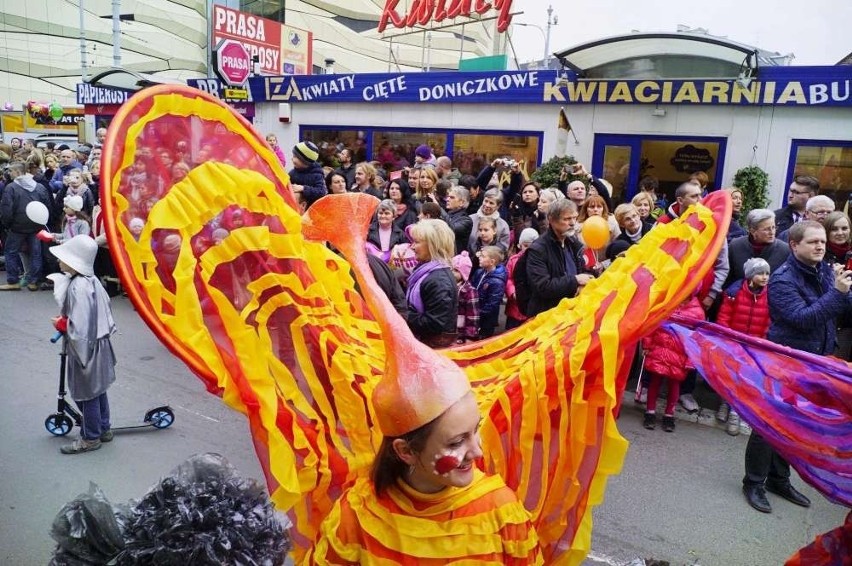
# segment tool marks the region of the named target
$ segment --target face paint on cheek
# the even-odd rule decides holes
[[[437,475],[447,476],[450,472],[458,467],[461,463],[463,457],[449,450],[447,453],[436,455],[435,459],[433,472]]]

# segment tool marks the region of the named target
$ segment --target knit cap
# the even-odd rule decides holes
[[[770,274],[770,266],[767,261],[761,258],[749,258],[744,265],[744,275],[746,280],[750,281],[755,275],[762,274]]]
[[[531,228],[524,228],[519,237],[519,245],[524,244],[530,244],[538,238],[539,234],[535,229]]]
[[[72,210],[78,212],[82,211],[84,202],[83,203],[83,198],[79,195],[69,195],[63,198],[63,203],[64,207],[70,208]]]
[[[297,157],[306,164],[310,164],[316,162],[319,157],[319,151],[316,145],[310,141],[303,141],[296,144],[293,149],[293,155]]]
[[[415,155],[425,159],[429,159],[432,154],[432,150],[430,146],[425,144],[421,144],[423,145],[418,146],[415,151]]]
[[[458,271],[461,275],[464,281],[468,281],[469,279],[472,268],[472,262],[467,251],[463,251],[452,258],[452,268]]]

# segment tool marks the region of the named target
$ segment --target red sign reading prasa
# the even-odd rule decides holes
[[[397,28],[412,27],[416,25],[425,25],[431,21],[436,23],[448,19],[464,16],[470,17],[471,12],[481,15],[493,8],[498,13],[498,20],[497,31],[502,33],[506,31],[511,21],[511,10],[512,0],[494,0],[493,3],[486,0],[413,0],[407,14],[400,15],[396,10],[400,0],[387,0],[378,27],[378,32],[382,33],[390,22]]]

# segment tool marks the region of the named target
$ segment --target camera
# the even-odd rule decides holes
[[[519,163],[515,160],[510,158],[503,158],[502,162],[505,168],[512,168],[516,167]]]

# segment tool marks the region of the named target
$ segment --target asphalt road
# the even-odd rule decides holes
[[[43,427],[44,419],[55,410],[58,375],[58,346],[49,343],[56,306],[50,293],[0,292],[0,431],[0,564],[19,566],[48,564],[54,545],[49,535],[50,524],[61,507],[95,482],[114,503],[141,497],[159,479],[192,454],[211,451],[224,455],[244,476],[262,480],[262,472],[255,456],[245,418],[205,391],[200,382],[151,335],[126,298],[113,299],[113,310],[120,331],[113,341],[118,359],[118,380],[109,391],[115,424],[139,421],[147,408],[168,403],[177,413],[171,429],[118,434],[114,442],[93,453],[74,456],[61,455],[58,447],[69,440],[50,436]],[[818,534],[839,525],[847,511],[828,502],[800,480],[796,484],[815,501],[811,509],[802,509],[770,495],[775,511],[771,516],[758,513],[746,505],[740,490],[745,437],[733,438],[716,429],[679,421],[675,434],[642,429],[640,412],[627,406],[619,423],[631,446],[622,473],[610,480],[604,504],[595,510],[591,553],[586,565],[625,564],[635,557],[666,559],[674,565],[731,566],[776,566]]]

